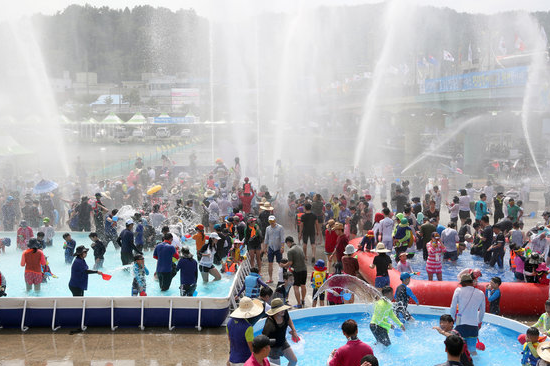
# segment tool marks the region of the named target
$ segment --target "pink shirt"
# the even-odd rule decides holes
[[[329,366],[356,366],[360,365],[360,361],[364,356],[369,354],[373,354],[372,348],[367,344],[359,340],[349,340],[346,344],[338,349],[329,363]]]
[[[254,354],[252,354],[248,360],[244,363],[244,366],[270,366],[270,363],[267,358],[264,358],[264,359],[262,364],[258,363],[254,357]]]

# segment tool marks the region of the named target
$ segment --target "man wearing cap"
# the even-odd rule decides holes
[[[153,258],[157,260],[156,273],[159,281],[159,285],[162,291],[167,291],[171,285],[171,281],[173,277],[173,258],[179,259],[179,255],[176,249],[172,244],[173,237],[171,233],[166,233],[163,238],[163,242],[158,244],[155,248],[153,254]]]
[[[456,325],[456,329],[466,341],[470,355],[476,355],[476,342],[482,323],[485,312],[485,297],[483,292],[473,286],[473,277],[469,274],[463,274],[460,283],[462,287],[458,287],[454,292],[450,309],[450,313],[454,320]]]
[[[284,233],[284,229],[281,225],[276,222],[276,218],[273,214],[268,217],[269,225],[266,229],[264,241],[266,247],[267,245],[268,269],[269,279],[266,283],[272,283],[273,263],[275,258],[277,263],[280,263],[284,249],[284,244],[285,238]]]
[[[140,254],[144,254],[134,245],[134,234],[132,231],[134,225],[134,221],[132,219],[128,219],[125,224],[126,224],[126,228],[120,233],[121,251],[121,260],[123,265],[127,265],[133,262],[134,255],[133,250]]]
[[[69,288],[73,296],[83,296],[88,284],[88,275],[95,273],[100,275],[104,274],[100,271],[93,270],[89,270],[85,260],[87,253],[90,250],[82,245],[76,248],[74,255],[75,258],[72,264],[71,269],[71,275],[69,283]]]
[[[250,358],[252,349],[252,344],[254,337],[254,333],[252,325],[249,321],[250,319],[254,318],[263,312],[263,306],[260,300],[256,299],[251,299],[247,297],[243,297],[239,303],[239,307],[230,314],[230,318],[227,324],[226,328],[229,340],[230,351],[229,354],[228,365],[234,366],[239,365],[243,365]]]
[[[284,265],[287,269],[291,267],[295,270],[293,271],[294,277],[294,283],[293,285],[295,297],[297,301],[296,308],[301,308],[305,306],[306,286],[305,286],[307,279],[307,267],[304,254],[302,248],[296,244],[291,236],[288,236],[285,240],[285,242],[290,248],[287,254],[288,262]]]

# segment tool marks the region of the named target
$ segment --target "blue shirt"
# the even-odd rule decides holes
[[[75,258],[72,264],[71,271],[71,277],[69,282],[69,286],[79,288],[83,290],[87,290],[88,280],[88,272],[87,274],[88,267],[84,259],[80,257],[75,257]]]
[[[191,285],[196,284],[198,275],[197,265],[197,261],[192,258],[182,258],[178,261],[177,268],[180,272],[180,284],[185,285]]]
[[[230,350],[229,361],[232,363],[245,363],[251,354],[248,342],[252,342],[254,337],[252,325],[245,319],[230,318],[227,324],[227,331],[230,341]]]
[[[476,220],[481,220],[481,218],[489,213],[487,207],[487,203],[483,201],[480,200],[476,202],[475,207],[475,216]]]
[[[121,239],[121,252],[130,253],[134,252],[132,251],[134,250],[139,251],[134,244],[134,236],[133,232],[128,229],[124,229],[121,233],[120,235]]]
[[[163,242],[157,245],[154,250],[153,257],[157,259],[157,263],[156,272],[166,273],[172,271],[172,258],[176,253],[175,247],[169,244]]]
[[[144,240],[143,236],[144,228],[142,224],[141,223],[137,225],[135,232],[135,244],[138,245],[142,245],[144,244]]]

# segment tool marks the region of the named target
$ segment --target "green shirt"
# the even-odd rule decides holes
[[[298,272],[307,271],[307,268],[305,260],[305,256],[301,246],[296,244],[294,244],[289,250],[287,253],[287,257],[290,262],[292,262],[292,268],[293,266],[295,272]]]
[[[543,332],[550,332],[550,316],[546,312],[541,315],[536,323],[531,326],[541,329],[542,329]]]
[[[517,222],[518,216],[518,212],[520,211],[520,207],[516,205],[512,206],[508,205],[507,207],[508,217],[509,215],[512,219],[512,222]]]
[[[402,322],[398,319],[393,310],[392,303],[388,300],[383,298],[379,300],[375,303],[373,317],[372,315],[371,323],[379,326],[387,330],[391,330],[391,325],[388,321],[388,317],[392,319],[395,324],[402,326]]]

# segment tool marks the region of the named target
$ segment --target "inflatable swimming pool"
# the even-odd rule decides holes
[[[439,317],[449,312],[447,308],[409,305],[409,310],[417,321],[406,324],[406,331],[398,336],[391,331],[390,336],[393,345],[386,347],[377,344],[369,328],[373,305],[357,304],[320,307],[294,311],[290,313],[301,340],[295,344],[287,337],[298,359],[298,364],[309,365],[325,365],[331,351],[345,344],[346,340],[342,334],[340,326],[346,319],[353,319],[358,323],[360,339],[371,346],[381,365],[387,366],[416,365],[435,365],[446,361],[444,337],[431,328],[439,324]],[[521,346],[517,341],[517,336],[525,331],[527,327],[517,322],[504,318],[486,314],[479,338],[487,348],[474,357],[474,365],[479,366],[520,364],[521,356]],[[255,333],[259,334],[263,328],[264,319],[254,326]]]
[[[130,297],[131,275],[121,264],[119,252],[114,250],[112,243],[107,249],[103,272],[113,275],[111,281],[103,281],[100,276],[91,274],[85,297],[72,297],[68,287],[71,266],[64,263],[62,241],[54,239],[54,245],[45,249],[52,272],[57,278],[49,278],[48,283],[42,284],[40,292],[26,292],[23,275],[24,271],[20,265],[21,251],[17,250],[12,237],[12,244],[5,253],[0,255],[0,269],[7,279],[7,297],[0,298],[0,327],[19,327],[23,330],[33,327],[50,327],[55,330],[59,327],[98,326],[112,328],[138,326],[143,330],[146,326],[187,327],[216,327],[221,325],[227,317],[231,306],[235,306],[234,296],[240,289],[249,268],[248,261],[244,261],[235,275],[222,275],[222,280],[204,284],[199,277],[196,297],[179,297],[179,276],[174,277],[170,291],[162,292],[153,278],[156,262],[152,257],[152,252],[145,252],[146,264],[150,271],[147,281],[147,297]],[[88,233],[72,233],[77,245],[84,244],[89,247]],[[93,255],[91,250],[86,260],[91,269],[93,263]],[[195,246],[191,240],[190,245],[192,251]]]
[[[501,293],[500,307],[502,315],[539,315],[545,311],[544,304],[549,296],[549,290],[548,285],[544,285],[519,282],[503,282],[500,287]],[[439,306],[448,306],[451,302],[454,291],[458,285],[456,274],[461,271],[460,262],[447,277],[448,281],[429,281],[416,279],[414,275],[409,286],[418,298],[422,305]],[[361,252],[357,252],[361,275],[373,285],[376,275],[375,269],[369,267],[375,257],[375,253]],[[395,289],[401,282],[399,278],[400,274],[397,270],[390,270],[390,286]],[[483,282],[478,283],[478,288],[483,292],[492,275],[487,273],[481,279]],[[415,268],[413,264],[413,269],[425,273],[425,265],[421,268]],[[350,242],[357,246],[361,239],[355,239]],[[446,266],[452,266],[448,263],[444,263],[444,275]],[[469,262],[464,263],[468,266]]]

